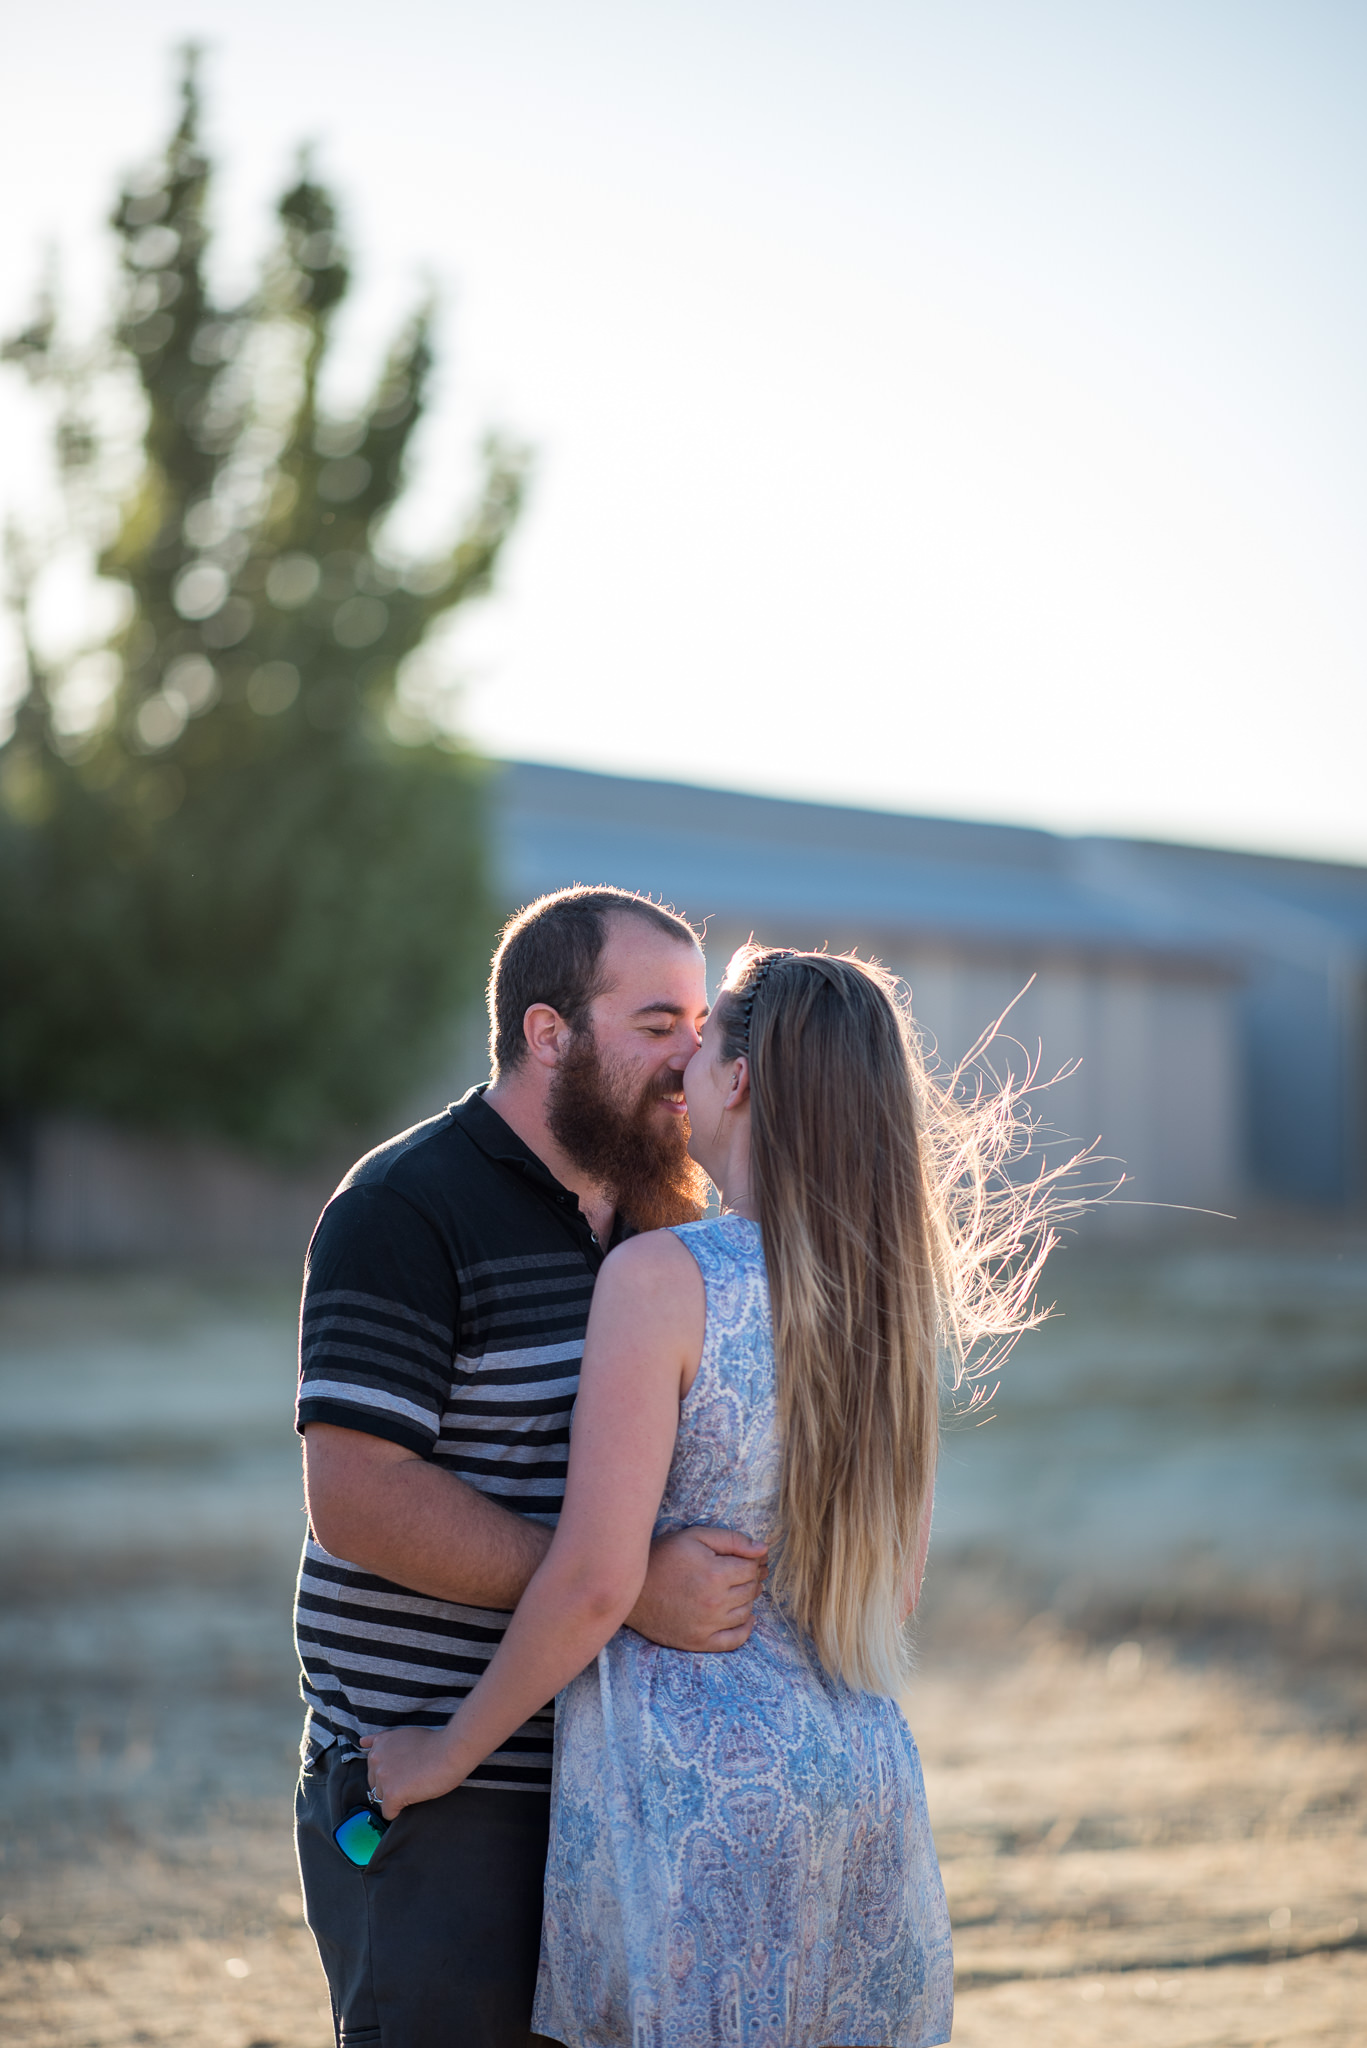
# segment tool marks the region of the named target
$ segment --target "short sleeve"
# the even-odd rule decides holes
[[[324,1210],[308,1252],[301,1315],[297,1430],[317,1421],[355,1429],[428,1455],[435,1445],[450,1392],[459,1293],[451,1264],[433,1227],[406,1199],[381,1185],[357,1185],[341,1191]]]

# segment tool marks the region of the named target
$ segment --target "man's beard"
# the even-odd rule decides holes
[[[641,1232],[696,1220],[703,1214],[710,1188],[708,1177],[687,1153],[688,1119],[671,1113],[667,1129],[658,1128],[658,1102],[678,1089],[680,1077],[668,1071],[648,1081],[631,1100],[621,1070],[603,1060],[591,1029],[577,1033],[556,1069],[547,1103],[546,1122],[552,1134],[577,1167],[612,1195],[620,1217]]]

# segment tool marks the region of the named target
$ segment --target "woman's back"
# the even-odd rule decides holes
[[[695,1381],[681,1403],[678,1436],[655,1531],[710,1525],[738,1530],[760,1543],[772,1537],[779,1480],[774,1347],[766,1270],[758,1224],[735,1215],[676,1228],[675,1232],[699,1265],[706,1292],[706,1317],[703,1349]]]
[[[708,1656],[663,1650],[624,1628],[561,1696],[542,1961],[533,2028],[571,2044],[764,2044],[764,2048],[864,2043],[919,2048],[948,2039],[953,2008],[950,1933],[914,1743],[893,1701],[853,1690],[824,1671],[812,1646],[762,1594],[753,1635],[739,1652]],[[757,1224],[731,1215],[677,1231],[701,1270],[707,1294],[700,1369],[686,1398],[656,1531],[712,1523],[767,1541],[774,1527],[780,1468],[772,1329],[763,1247]]]

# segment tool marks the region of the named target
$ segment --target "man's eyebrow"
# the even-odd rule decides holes
[[[680,1018],[690,1014],[689,1007],[663,998],[643,1004],[632,1014],[637,1017],[655,1014],[665,1014]]]

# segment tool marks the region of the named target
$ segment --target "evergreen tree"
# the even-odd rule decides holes
[[[490,923],[481,852],[480,779],[476,763],[404,709],[395,692],[401,662],[452,609],[487,590],[525,489],[524,453],[494,440],[486,445],[482,491],[455,545],[436,558],[404,563],[384,548],[384,521],[400,494],[432,363],[428,315],[420,312],[397,338],[368,401],[351,417],[330,416],[320,405],[320,374],[350,273],[333,201],[305,165],[278,205],[282,237],[259,290],[245,305],[217,305],[205,269],[210,168],[199,142],[199,101],[192,57],[184,75],[182,117],[161,163],[123,189],[112,221],[122,245],[122,297],[110,357],[134,364],[146,406],[140,473],[107,526],[98,569],[128,592],[127,620],[110,644],[117,677],[95,729],[73,738],[54,715],[64,678],[45,669],[26,631],[27,689],[0,760],[0,942],[5,964],[0,1030],[0,1106],[9,1116],[62,1106],[296,1150],[385,1111],[418,1077],[476,984]],[[4,355],[56,398],[56,457],[76,499],[100,500],[100,438],[91,425],[96,371],[66,350],[50,303]],[[21,624],[31,575],[13,542],[10,570]]]

